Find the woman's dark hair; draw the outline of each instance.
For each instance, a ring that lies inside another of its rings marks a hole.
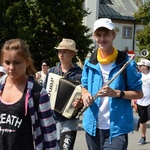
[[[46,63],[47,66],[50,66],[50,61],[48,59],[44,59],[43,61],[42,59],[42,64],[45,63]]]

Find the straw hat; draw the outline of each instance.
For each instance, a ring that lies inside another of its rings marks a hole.
[[[78,51],[76,48],[76,44],[74,40],[70,39],[63,38],[61,42],[59,43],[58,47],[54,47],[54,48],[59,50],[60,49],[64,49],[76,52]]]

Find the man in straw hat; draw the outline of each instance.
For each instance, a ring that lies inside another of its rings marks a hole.
[[[138,144],[142,145],[145,144],[146,144],[146,127],[147,129],[146,123],[149,119],[150,121],[150,61],[144,58],[145,59],[142,59],[137,63],[141,72],[142,76],[142,80],[141,78],[143,85],[142,83],[142,87],[144,95],[142,99],[138,99],[136,102],[137,106],[137,111],[139,115],[140,119],[140,126],[141,136],[142,136],[138,142]]]
[[[113,45],[113,41],[116,35],[115,30],[115,26],[111,19],[106,18],[102,18],[95,21],[93,28],[93,32],[94,38],[98,46],[98,50],[94,51],[90,58],[86,59],[84,64],[81,81],[82,87],[82,97],[84,106],[88,107],[83,115],[83,126],[86,133],[86,140],[89,150],[126,150],[128,145],[128,133],[133,131],[134,128],[133,115],[131,104],[131,99],[142,98],[143,95],[142,90],[141,74],[137,72],[136,67],[136,63],[132,60],[129,64],[125,69],[125,73],[123,76],[123,73],[119,74],[111,84],[107,85],[108,80],[117,74],[120,69],[129,59],[128,55],[126,53],[118,51]],[[97,93],[98,96],[92,104],[92,97]]]
[[[72,60],[73,58],[76,54],[78,50],[76,48],[76,44],[74,40],[70,39],[63,38],[58,47],[56,47],[54,48],[58,50],[58,57],[60,61],[57,66],[50,68],[49,73],[54,73],[58,75],[62,76],[71,80],[80,82],[82,71],[82,70],[78,65],[73,63]],[[73,148],[77,132],[79,120],[74,118],[69,119],[54,111],[54,118],[57,124],[58,142],[59,142],[60,150],[73,150]],[[83,104],[81,100],[75,100],[72,105],[77,108],[79,108],[83,106]],[[46,80],[45,88],[46,87],[48,75],[47,74]],[[62,99],[63,102],[66,99]],[[67,95],[66,96],[67,98]]]

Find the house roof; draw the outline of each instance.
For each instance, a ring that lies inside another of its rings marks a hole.
[[[104,17],[113,19],[128,20],[135,20],[134,16],[134,12],[138,11],[138,7],[136,3],[134,1],[136,0],[100,0],[99,3],[99,18],[104,18]]]

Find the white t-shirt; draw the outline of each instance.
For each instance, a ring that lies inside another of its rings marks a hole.
[[[137,104],[143,106],[148,106],[150,103],[150,72],[147,74],[142,73],[142,78],[141,78],[143,85],[142,83],[142,87],[143,93],[144,95],[142,99],[137,100]]]
[[[107,97],[102,97],[101,100],[101,102],[99,110],[98,117],[97,128],[102,129],[109,129],[110,127],[110,118],[109,103],[109,98]],[[107,65],[104,65],[100,64],[100,68],[102,72],[103,78],[103,85],[104,85],[108,82],[108,78],[110,70],[111,70],[112,66],[114,63],[114,62]]]

